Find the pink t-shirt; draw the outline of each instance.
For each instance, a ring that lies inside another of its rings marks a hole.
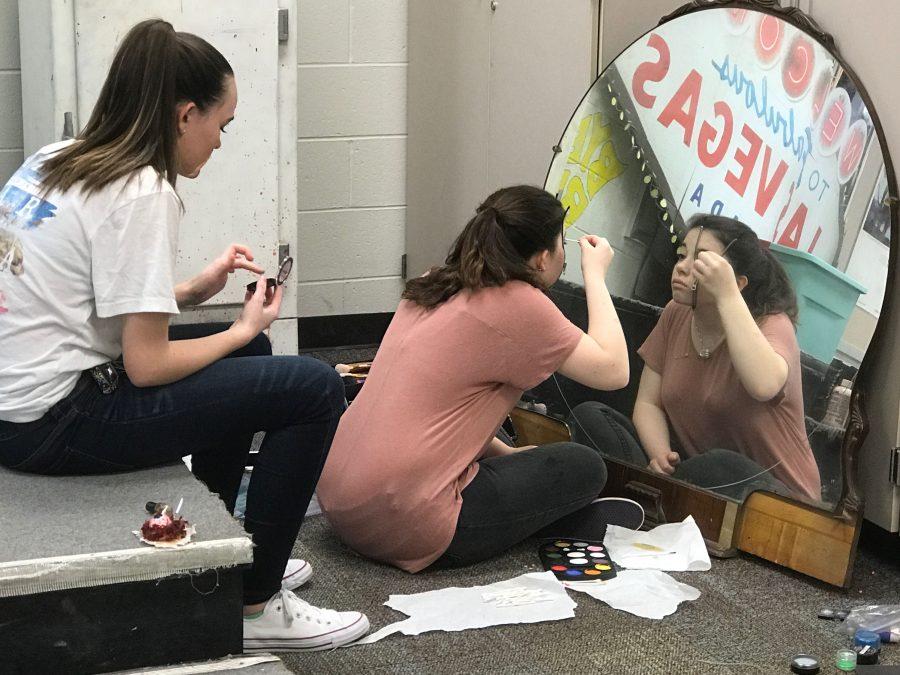
[[[745,455],[764,468],[774,467],[771,474],[801,496],[821,501],[821,483],[817,465],[806,435],[801,376],[800,352],[792,323],[785,314],[768,315],[759,320],[759,328],[771,346],[787,363],[789,370],[784,389],[771,400],[763,402],[754,399],[744,388],[732,363],[726,342],[722,343],[708,359],[701,359],[694,349],[691,338],[691,309],[669,301],[654,329],[638,351],[646,365],[661,376],[661,398],[664,411],[685,452],[691,457],[714,448],[731,450]]]
[[[580,341],[583,332],[567,320],[545,294],[526,283],[513,280],[502,287],[460,292],[429,312],[410,301],[402,301],[381,344],[364,387],[341,420],[316,492],[323,510],[339,537],[358,552],[415,573],[441,557],[453,538],[462,502],[461,493],[478,471],[477,462],[504,419],[526,389],[536,386],[559,368]]]

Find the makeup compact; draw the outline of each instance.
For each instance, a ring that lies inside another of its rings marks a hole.
[[[544,569],[552,571],[560,581],[589,581],[596,580],[605,581],[616,576],[615,566],[602,542],[577,539],[547,539],[540,544],[539,555]]]
[[[277,277],[270,277],[266,279],[266,284],[268,288],[273,288],[277,286],[283,285],[289,276],[292,269],[293,261],[292,257],[289,256],[284,258],[280,265]],[[247,291],[251,293],[255,293],[257,285],[256,281],[249,283],[246,287]]]

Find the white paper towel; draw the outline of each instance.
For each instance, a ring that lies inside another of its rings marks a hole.
[[[674,571],[705,571],[711,569],[711,564],[704,540],[693,518],[689,515],[683,522],[666,524],[645,532],[636,531],[611,525],[608,527],[604,543],[608,550],[611,558],[621,567],[634,570],[639,569]]]
[[[680,602],[697,600],[701,594],[699,590],[689,585],[679,582],[664,572],[656,570],[620,570],[616,577],[604,582],[563,582],[567,588],[587,594],[606,603],[612,607],[642,617],[652,619],[660,619],[675,612]]]
[[[433,630],[456,631],[502,624],[531,623],[572,618],[577,604],[569,597],[561,583],[549,572],[531,573],[490,585],[465,588],[455,587],[411,595],[391,595],[385,605],[409,615],[408,619],[391,624],[348,646],[353,646],[372,643],[396,632],[412,636]]]

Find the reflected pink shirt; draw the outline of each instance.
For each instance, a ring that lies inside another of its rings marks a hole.
[[[746,392],[732,363],[725,341],[707,359],[701,359],[691,343],[691,308],[669,301],[656,326],[638,351],[646,365],[661,376],[661,395],[663,408],[685,452],[691,456],[716,448],[731,450],[746,455],[765,469],[774,466],[772,474],[800,496],[821,501],[821,486],[818,468],[806,435],[799,348],[792,323],[786,314],[768,315],[759,321],[760,330],[774,350],[786,361],[790,370],[783,390],[770,401],[757,401]]]

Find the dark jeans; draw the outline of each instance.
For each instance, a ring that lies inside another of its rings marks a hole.
[[[747,495],[756,490],[768,490],[784,495],[792,494],[788,488],[757,463],[744,455],[727,449],[710,449],[702,454],[692,457],[683,459],[676,467],[672,477],[714,491],[724,496],[743,501]],[[598,449],[604,455],[646,469],[649,459],[639,441],[637,433],[630,419],[626,416],[605,404],[591,401],[576,406],[568,420],[573,440]]]
[[[558,520],[586,506],[597,497],[605,484],[607,476],[605,464],[599,453],[583,445],[568,442],[549,444],[509,455],[484,459],[479,462],[479,470],[472,482],[462,491],[462,505],[455,534],[447,550],[433,565],[438,568],[463,566],[493,557]]]
[[[266,432],[249,484],[245,525],[255,544],[253,563],[244,577],[244,599],[247,604],[263,602],[279,590],[283,573],[344,407],[343,386],[339,375],[324,362],[298,356],[245,355],[235,353],[177,382],[157,387],[136,388],[123,373],[116,391],[104,396],[86,374],[74,392],[36,422],[21,424],[0,422],[0,463],[11,469],[46,475],[74,475],[118,472],[168,463],[191,453],[193,472],[233,510],[254,432]],[[267,340],[257,342],[243,354],[271,351]],[[193,333],[213,332],[207,328]]]

